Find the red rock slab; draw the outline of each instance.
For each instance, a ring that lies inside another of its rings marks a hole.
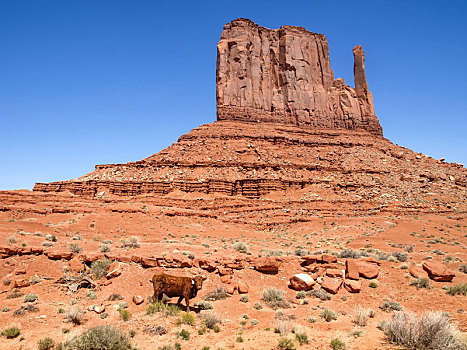
[[[381,262],[372,257],[363,257],[358,259],[359,262],[365,262],[375,264],[378,266],[382,265],[381,264]]]
[[[233,295],[235,291],[236,289],[237,291],[237,285],[231,284],[227,284],[229,285],[224,286],[224,288],[228,294]]]
[[[357,262],[357,264],[360,277],[361,276],[368,279],[372,279],[377,277],[379,273],[378,265],[362,261]]]
[[[122,263],[118,262],[113,262],[109,267],[108,271],[109,271],[106,276],[107,279],[111,279],[120,276],[122,272]]]
[[[62,259],[66,260],[70,260],[74,257],[74,253],[69,251],[57,249],[49,251],[48,250],[45,254],[49,259],[56,260],[62,260]]]
[[[337,269],[327,269],[326,271],[326,275],[330,277],[341,278],[345,277],[344,276],[344,274],[343,270]]]
[[[346,262],[346,278],[349,279],[358,280],[359,278],[359,272],[357,262],[355,259],[348,259]]]
[[[28,255],[32,254],[31,249],[32,248],[30,248],[20,247],[22,248],[18,248],[17,254],[21,256],[24,255]]]
[[[14,247],[4,246],[2,247],[0,247],[0,255],[4,256],[5,257],[9,256],[13,256],[17,254],[18,250],[18,247]]]
[[[429,278],[435,281],[440,282],[447,282],[452,281],[452,280],[455,276],[455,274],[445,266],[441,263],[433,261],[427,261],[422,264],[424,270],[427,271]]]
[[[25,279],[18,279],[14,281],[14,287],[17,288],[24,288],[30,286],[30,284],[29,280]]]
[[[159,266],[158,261],[156,258],[150,257],[140,257],[139,262],[140,260],[141,265],[146,268],[154,267],[158,267]]]
[[[333,278],[326,276],[322,278],[321,286],[322,288],[330,293],[335,294],[337,293],[341,286],[343,282],[342,279],[338,278]]]
[[[425,278],[428,276],[426,271],[421,267],[416,265],[411,265],[409,271],[409,272],[413,277],[418,278]]]
[[[91,262],[103,259],[106,256],[102,253],[97,253],[89,252],[91,253],[81,254],[78,257],[78,259],[87,263],[91,263]]]
[[[218,274],[221,276],[227,275],[231,276],[233,274],[233,270],[230,268],[222,267],[224,266],[219,266],[217,269]]]
[[[358,293],[362,290],[361,289],[362,284],[360,280],[354,280],[346,279],[344,283],[344,288],[351,293]]]
[[[276,257],[260,257],[255,259],[254,264],[255,270],[256,270],[263,273],[272,274],[277,274],[281,265],[282,261],[280,258]]]
[[[37,247],[32,247],[31,249],[31,253],[34,255],[39,255],[43,254],[44,250],[44,249]]]
[[[319,260],[319,262],[324,263],[328,263],[326,264],[332,263],[336,263],[337,261],[337,257],[334,255],[326,254],[322,254]]]
[[[218,266],[218,265],[214,259],[206,258],[195,258],[194,263],[194,265],[209,272],[212,272],[216,270]]]
[[[132,299],[135,304],[138,305],[139,305],[144,302],[144,298],[143,297],[139,295],[134,295]]]
[[[245,283],[240,281],[237,285],[237,289],[239,294],[247,294],[249,291],[249,286]]]
[[[308,290],[312,289],[315,282],[313,278],[310,275],[302,273],[298,273],[300,274],[296,274],[290,278],[289,282],[292,289],[300,291],[304,290]]]
[[[301,262],[300,262],[302,266],[305,266],[316,263],[316,262],[321,259],[316,255],[308,255],[301,257]]]

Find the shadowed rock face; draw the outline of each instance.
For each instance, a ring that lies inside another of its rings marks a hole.
[[[360,45],[354,48],[354,58],[355,90],[346,85],[343,79],[335,79],[330,63],[328,43],[324,35],[310,32],[301,27],[285,26],[278,29],[269,29],[262,27],[247,19],[236,19],[225,26],[218,44],[217,71],[217,120],[236,120],[290,124],[302,126],[325,128],[363,129],[377,135],[382,135],[382,129],[374,111],[373,100],[366,81],[364,66],[364,53]]]

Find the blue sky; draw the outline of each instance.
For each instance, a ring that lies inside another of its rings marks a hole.
[[[216,46],[224,24],[237,17],[246,17],[265,27],[276,28],[286,24],[302,26],[313,32],[324,33],[329,41],[331,62],[336,77],[342,77],[353,87],[353,45],[362,44],[366,52],[367,79],[374,98],[376,112],[383,127],[384,136],[397,144],[434,157],[467,164],[467,23],[467,1],[249,1],[237,0],[233,1],[55,0],[0,0],[0,190],[32,188],[35,182],[48,182],[75,178],[93,170],[95,164],[120,163],[142,159],[172,144],[181,135],[202,124],[215,121],[215,80]]]

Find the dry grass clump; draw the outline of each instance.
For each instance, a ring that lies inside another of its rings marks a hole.
[[[453,325],[450,324],[448,316],[445,313],[439,312],[426,312],[418,317],[413,313],[403,314],[401,313],[395,314],[389,322],[383,322],[380,327],[384,332],[387,338],[390,342],[400,346],[404,346],[410,349],[443,350],[466,350],[467,344],[462,337],[462,333]]]
[[[80,335],[75,337],[70,341],[62,345],[62,348],[66,350],[80,350],[101,349],[124,350],[131,350],[135,349],[131,345],[130,341],[126,335],[120,330],[111,326],[104,326],[100,325],[89,329]]]
[[[463,283],[457,285],[448,287],[447,294],[452,295],[458,295],[456,294],[463,295],[467,295],[467,283]]]
[[[122,247],[125,248],[138,248],[140,247],[139,238],[135,236],[131,236],[126,240],[123,241],[123,243]]]
[[[53,348],[55,344],[54,340],[48,337],[39,340],[38,345],[38,350],[48,350],[53,349]]]
[[[249,252],[249,248],[247,244],[244,242],[236,242],[232,245],[232,249],[233,249],[240,252],[244,253],[248,253]]]
[[[1,336],[7,337],[5,338],[10,339],[17,337],[20,333],[20,329],[16,327],[13,327],[9,328],[3,330],[2,329]]]
[[[106,275],[108,270],[111,263],[111,260],[105,258],[103,259],[97,260],[92,262],[91,265],[91,271],[94,276],[99,279]]]
[[[369,319],[372,313],[372,310],[370,309],[365,308],[360,305],[357,305],[354,310],[354,315],[355,319],[354,321],[357,325],[362,327],[366,326]]]
[[[218,325],[222,323],[222,321],[220,317],[214,313],[210,312],[208,313],[204,313],[199,316],[203,321],[207,328],[212,329],[214,329],[219,326]]]
[[[403,309],[403,307],[398,302],[394,302],[387,300],[384,303],[378,307],[383,311],[387,312],[392,311],[402,311]]]
[[[220,300],[224,299],[228,297],[228,295],[225,289],[221,287],[217,287],[214,291],[206,295],[205,298],[206,301],[213,301]]]
[[[146,311],[148,315],[152,315],[159,312],[163,313],[166,316],[174,316],[181,312],[181,309],[176,305],[172,305],[163,303],[163,302],[158,301],[154,303],[151,303],[147,306]]]
[[[70,322],[76,325],[81,325],[84,321],[83,313],[80,310],[76,309],[74,310],[72,310],[65,315],[65,318],[66,322]]]
[[[337,320],[337,314],[332,311],[328,309],[326,309],[322,311],[320,315],[326,322],[329,322],[333,320]]]
[[[263,289],[263,294],[262,299],[267,305],[275,310],[279,308],[288,308],[291,306],[290,305],[284,298],[285,291],[274,288],[269,288],[264,290]]]
[[[412,281],[409,285],[414,286],[418,289],[423,288],[427,289],[431,289],[432,287],[428,278],[417,278],[413,280]]]

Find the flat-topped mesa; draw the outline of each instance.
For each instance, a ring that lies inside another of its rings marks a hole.
[[[328,42],[324,35],[310,32],[301,27],[285,26],[278,29],[270,29],[262,27],[247,19],[237,19],[225,25],[218,45],[217,68],[217,120],[236,120],[290,124],[301,126],[324,128],[364,129],[376,135],[382,135],[382,129],[375,114],[372,96],[368,89],[364,67],[364,52],[359,45],[354,48],[354,61],[355,89],[345,84],[343,79],[335,79],[330,63]]]

